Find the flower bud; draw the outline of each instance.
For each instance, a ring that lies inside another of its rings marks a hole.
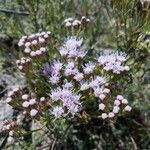
[[[128,105],[124,108],[124,111],[129,112],[133,109]]]
[[[122,104],[128,104],[128,100],[127,99],[123,99],[122,102]]]
[[[22,94],[22,100],[28,100],[29,96],[28,94],[24,94],[23,96]]]
[[[118,95],[117,98],[119,100],[123,100],[124,99],[122,95]]]
[[[104,100],[106,96],[104,95],[106,94],[100,94],[99,97],[101,100]]]
[[[36,104],[36,99],[30,99],[29,104],[32,105]]]
[[[45,100],[45,97],[41,97],[40,100],[41,102],[45,102],[46,98]]]
[[[30,115],[33,117],[37,115],[38,111],[36,109],[33,109],[30,111]]]
[[[102,102],[100,105],[99,103],[99,108],[100,110],[104,110],[105,108],[105,106]]]
[[[108,94],[110,91],[110,89],[106,88],[103,90],[103,92]]]
[[[114,105],[119,106],[121,104],[119,100],[115,100],[114,103]]]
[[[114,112],[115,114],[119,112],[120,108],[118,106],[114,106],[113,110],[113,114]]]
[[[108,115],[109,118],[112,118],[116,115],[112,112],[110,112]]]
[[[107,113],[102,113],[101,117],[103,118],[101,119],[106,119],[108,117]]]
[[[24,108],[28,108],[30,104],[29,103],[28,101],[24,101],[22,105]]]

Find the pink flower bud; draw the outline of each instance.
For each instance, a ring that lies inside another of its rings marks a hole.
[[[24,49],[24,52],[27,53],[27,54],[31,52],[31,49],[27,47],[27,48]]]
[[[103,90],[103,92],[108,94],[110,91],[110,89],[106,88]]]
[[[36,52],[32,51],[31,51],[30,55],[31,57],[35,57],[36,56]]]
[[[22,105],[24,108],[28,108],[30,104],[29,103],[28,101],[24,101]]]
[[[44,102],[46,100],[45,97],[41,97],[40,100],[42,102]]]
[[[18,66],[19,71],[20,70],[23,70],[23,66],[19,65],[21,66]]]
[[[10,97],[9,96],[6,100],[7,103],[11,103],[13,99]]]
[[[124,69],[125,71],[129,71],[130,70],[129,66],[125,66]]]
[[[36,53],[36,55],[40,55],[39,56],[43,53],[39,50],[37,50]]]
[[[45,39],[43,38],[39,38],[39,42],[42,43],[46,42],[45,41]]]
[[[45,52],[46,50],[46,48],[42,47],[41,46],[40,51]]]
[[[26,42],[25,45],[25,47],[28,47],[32,44],[30,42]]]
[[[122,102],[122,104],[128,104],[128,100],[127,99],[123,99]]]
[[[104,95],[106,94],[100,94],[99,97],[101,100],[104,100],[106,96]]]
[[[14,136],[14,131],[12,129],[9,133],[9,136]]]
[[[119,100],[123,100],[124,99],[122,95],[118,95],[117,98]]]
[[[32,43],[33,45],[37,45],[37,40],[33,40]]]
[[[102,113],[101,117],[103,118],[101,119],[106,119],[108,117],[107,113]]]
[[[114,105],[119,106],[121,104],[119,100],[115,100],[114,103]]]
[[[37,115],[38,111],[36,109],[33,109],[30,111],[30,115],[33,117]]]
[[[105,108],[105,106],[102,102],[100,105],[99,103],[99,108],[100,110],[104,110]]]
[[[118,106],[114,106],[113,110],[113,114],[114,112],[115,114],[119,112],[120,108]]]
[[[36,104],[36,99],[30,99],[29,104],[32,105]]]
[[[66,22],[65,27],[71,27],[73,25],[69,22]]]
[[[110,112],[108,115],[109,118],[112,118],[116,115],[112,112]]]
[[[124,111],[129,112],[133,109],[128,105],[124,108]]]
[[[24,94],[23,96],[22,94],[22,100],[26,100],[30,97],[29,96],[28,94]]]
[[[44,36],[45,39],[49,38],[49,36],[50,35],[46,34]]]

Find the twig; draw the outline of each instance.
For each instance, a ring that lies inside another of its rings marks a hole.
[[[130,138],[134,147],[134,150],[137,150],[138,149],[136,144],[135,141],[131,135],[130,134]]]
[[[2,142],[2,144],[0,146],[0,150],[2,150],[5,146],[7,142],[7,140],[9,136],[10,135],[6,135],[6,136]]]
[[[0,13],[1,12],[8,14],[22,15],[26,16],[30,14],[27,12],[16,11],[12,10],[0,9]]]

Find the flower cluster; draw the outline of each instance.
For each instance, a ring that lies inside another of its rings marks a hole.
[[[82,49],[81,51],[80,48],[82,44],[83,39],[82,38],[80,39],[75,36],[70,36],[72,37],[68,37],[65,42],[65,44],[58,49],[60,50],[58,50],[62,58],[68,58],[77,60],[77,59],[81,58],[81,59],[86,55],[86,51]]]
[[[42,118],[47,119],[48,114],[52,117],[58,119],[65,117],[72,117],[70,118],[78,117],[82,118],[82,112],[86,112],[90,117],[90,113],[92,113],[91,117],[92,116],[99,118],[100,115],[102,119],[107,121],[116,119],[118,115],[122,115],[125,112],[130,112],[132,108],[128,104],[128,100],[122,96],[117,93],[117,89],[114,89],[113,84],[118,82],[118,81],[121,76],[115,74],[121,74],[129,72],[129,67],[124,64],[127,60],[127,54],[120,52],[109,52],[105,51],[98,59],[94,59],[94,61],[88,57],[84,57],[88,54],[85,45],[83,49],[83,38],[75,36],[68,36],[62,45],[60,45],[57,49],[56,59],[52,61],[49,55],[45,55],[46,51],[48,51],[48,47],[46,45],[50,37],[51,33],[49,32],[40,32],[42,33],[33,34],[29,36],[22,37],[19,42],[19,46],[23,47],[27,57],[22,58],[16,62],[19,69],[24,72],[31,69],[34,76],[39,78],[32,83],[34,88],[33,90],[34,94],[29,90],[29,94],[25,94],[18,88],[14,88],[10,93],[9,91],[7,100],[8,104],[15,108],[19,108],[21,110],[25,117],[38,120]],[[79,27],[87,24],[90,20],[85,17],[81,17],[81,21],[74,20],[70,18],[65,21],[65,25],[73,30],[77,27]],[[93,111],[94,112],[88,111],[89,107],[87,106],[92,102],[91,106]],[[41,89],[42,93],[38,93],[39,89]],[[47,88],[45,91],[41,88]],[[115,101],[112,100],[115,96]],[[42,87],[40,85],[42,80]],[[41,79],[40,84],[38,81]],[[47,98],[44,96],[47,95]]]
[[[51,91],[50,97],[53,103],[55,103],[59,101],[60,103],[60,105],[53,108],[52,114],[57,118],[62,117],[60,116],[65,116],[70,113],[72,116],[73,114],[73,116],[78,114],[80,110],[81,102],[80,104],[80,99],[81,95],[77,94],[78,93],[73,92],[73,84],[70,82],[65,82],[65,83],[62,88],[58,88],[54,90]]]
[[[21,59],[16,61],[17,66],[20,71],[25,72],[29,70],[30,70],[30,69],[32,65],[32,60],[30,58],[22,57]]]
[[[132,108],[128,105],[128,100],[126,99],[121,95],[117,95],[116,100],[115,98],[113,106],[112,111],[109,112],[108,109],[107,105],[107,101],[103,101],[103,102],[99,104],[99,110],[103,111],[102,116],[101,115],[102,119],[112,118],[116,118],[114,117],[118,116],[119,113],[126,112],[130,112]]]
[[[70,31],[74,31],[80,29],[78,28],[83,27],[87,25],[90,21],[90,19],[85,17],[86,16],[82,16],[81,19],[82,20],[76,20],[72,18],[69,18],[65,19],[64,23],[66,28]]]
[[[30,71],[32,67],[33,63],[33,62],[37,62],[39,63],[46,58],[47,47],[45,46],[47,45],[49,40],[51,36],[51,32],[49,30],[48,32],[44,32],[33,34],[32,34],[29,36],[23,36],[20,40],[18,44],[20,47],[24,49],[24,53],[28,56],[27,57],[23,57],[19,60],[16,61],[17,66],[20,71],[24,73],[26,73]]]
[[[3,127],[3,131],[7,133],[8,133],[9,136],[13,138],[16,138],[21,136],[23,131],[22,129],[22,132],[19,126],[15,121],[9,120],[4,120],[4,122],[2,123],[4,123]]]
[[[116,74],[120,74],[120,73],[129,71],[129,66],[124,66],[123,64],[127,59],[127,57],[125,53],[121,53],[117,52],[116,53],[112,53],[108,51],[106,51],[99,57],[98,61],[100,64],[101,65],[102,65],[104,70],[108,72],[111,72]]]
[[[110,100],[111,94],[111,87],[108,82],[110,81],[109,77],[102,76],[99,74],[94,73],[100,69],[98,64],[103,65],[103,69],[106,70],[106,67],[110,69],[108,70],[118,74],[119,74],[125,71],[127,72],[129,70],[128,66],[123,66],[123,63],[128,59],[124,53],[111,53],[109,52],[99,57],[97,65],[92,61],[82,64],[81,61],[87,53],[81,49],[82,39],[78,39],[78,38],[73,36],[68,38],[63,45],[63,46],[58,49],[59,55],[60,53],[61,58],[66,58],[59,61],[55,61],[50,64],[45,64],[43,68],[43,74],[50,80],[48,80],[52,85],[56,85],[56,89],[53,89],[50,93],[50,98],[56,105],[51,113],[57,118],[65,116],[68,114],[75,115],[70,111],[70,107],[75,109],[74,110],[78,114],[81,109],[82,111],[82,104],[81,99],[90,95],[99,101],[99,106],[100,110],[104,110],[106,107],[108,117],[114,114],[113,117],[109,117],[110,119],[115,116],[114,111],[109,114],[109,103],[105,103]],[[80,104],[74,106],[74,94],[71,92],[77,88],[80,96],[78,96],[77,101],[75,99],[75,103]],[[121,104],[125,104],[127,100],[123,99]],[[66,79],[64,84],[61,79]],[[79,57],[82,51],[83,57]],[[57,105],[58,103],[55,103],[59,101],[61,105]],[[116,105],[113,110],[116,112]],[[68,88],[65,88],[67,83]],[[128,105],[127,108],[131,108]],[[60,82],[61,84],[62,87],[60,87]],[[126,110],[126,106],[124,109]],[[102,118],[104,118],[103,116],[102,114]]]
[[[45,46],[50,38],[51,34],[51,32],[47,31],[49,32],[44,32],[33,34],[32,34],[29,36],[23,36],[20,40],[18,44],[20,48],[21,47],[23,48],[25,53],[28,54],[30,54],[32,56],[33,51],[40,49],[41,47],[45,47]],[[41,49],[40,51],[42,51]]]
[[[6,99],[7,103],[13,107],[14,108],[18,108],[22,110],[22,114],[29,118],[29,117],[32,118],[38,119],[39,118],[39,114],[41,114],[43,110],[47,110],[47,109],[49,105],[47,99],[44,98],[46,97],[42,97],[38,99],[39,98],[36,98],[34,94],[22,94],[22,91],[18,88],[14,88],[13,90],[8,93],[8,98]]]

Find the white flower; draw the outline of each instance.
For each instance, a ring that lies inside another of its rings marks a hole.
[[[104,110],[105,108],[105,106],[102,102],[100,105],[99,103],[99,108],[100,110]]]
[[[103,118],[101,119],[106,119],[108,117],[107,113],[102,113],[101,117]]]

